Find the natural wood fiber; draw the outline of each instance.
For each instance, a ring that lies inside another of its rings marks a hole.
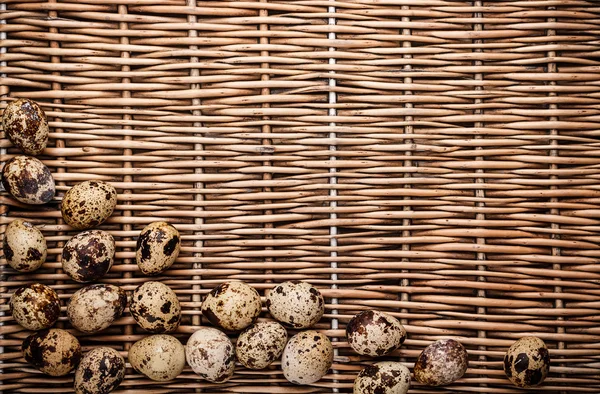
[[[457,337],[470,351],[470,369],[464,378],[444,390],[413,385],[412,392],[518,393],[502,373],[501,360],[510,343],[529,333],[544,339],[551,350],[552,372],[540,391],[549,393],[600,392],[600,268],[600,208],[600,2],[589,0],[486,1],[420,0],[277,1],[109,0],[6,0],[2,5],[2,108],[15,96],[40,101],[50,118],[50,145],[41,158],[52,170],[61,195],[76,182],[98,178],[112,183],[120,192],[116,213],[103,227],[117,239],[117,262],[105,281],[130,290],[147,279],[139,273],[134,259],[136,235],[148,223],[161,219],[174,223],[183,235],[183,250],[175,266],[159,279],[176,290],[183,307],[184,321],[176,335],[184,342],[202,321],[199,309],[204,294],[226,279],[242,279],[264,293],[276,282],[299,278],[319,286],[327,299],[326,314],[317,327],[332,338],[337,352],[332,373],[313,386],[294,386],[285,381],[279,367],[253,373],[238,366],[234,379],[220,386],[201,381],[189,368],[173,383],[153,383],[130,369],[118,392],[287,393],[350,393],[355,373],[374,360],[349,352],[343,329],[353,314],[367,308],[382,309],[402,319],[410,335],[405,345],[384,360],[401,360],[411,367],[420,351],[434,339]],[[25,207],[3,193],[1,201],[0,233],[13,218],[25,218],[40,225],[49,243],[48,262],[34,274],[15,273],[2,258],[0,388],[1,392],[71,392],[72,376],[51,379],[25,364],[18,346],[28,334],[7,315],[10,293],[32,280],[52,285],[65,301],[79,287],[60,270],[60,247],[75,233],[61,221],[57,200],[45,207]],[[97,336],[79,335],[85,350],[102,343],[126,354],[130,344],[146,335],[127,313],[112,327]],[[19,152],[2,138],[2,162]],[[64,314],[58,326],[69,327]]]

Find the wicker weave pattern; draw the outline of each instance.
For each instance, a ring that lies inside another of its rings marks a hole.
[[[117,239],[117,262],[106,280],[130,290],[145,280],[134,261],[135,238],[144,225],[159,219],[169,220],[183,233],[183,249],[177,264],[160,279],[177,291],[185,318],[177,334],[183,343],[201,321],[199,309],[203,294],[225,279],[243,279],[263,292],[281,280],[305,279],[319,286],[327,298],[326,316],[317,326],[333,339],[337,352],[333,372],[312,387],[290,386],[277,366],[267,373],[238,369],[230,383],[214,385],[198,380],[189,368],[174,382],[158,385],[130,371],[120,390],[132,392],[279,393],[350,393],[355,374],[371,360],[349,352],[342,329],[353,314],[367,308],[383,309],[403,319],[410,337],[390,358],[412,364],[423,347],[437,338],[456,337],[470,350],[471,369],[453,388],[461,392],[518,393],[504,377],[500,364],[505,350],[516,338],[532,333],[546,340],[554,359],[543,392],[600,392],[598,312],[600,308],[599,240],[600,118],[600,3],[591,0],[455,1],[450,0],[250,1],[133,0],[7,1],[3,12],[2,105],[14,97],[28,97],[42,103],[51,121],[50,145],[42,159],[52,169],[61,195],[76,182],[93,179],[109,180],[120,192],[116,213],[103,227]],[[42,226],[50,247],[47,264],[34,274],[16,274],[3,261],[0,311],[7,312],[9,295],[19,286],[35,280],[54,286],[65,300],[80,287],[60,271],[60,247],[74,234],[61,220],[57,203],[31,210],[3,194],[0,232],[12,218],[23,217]],[[2,317],[0,390],[7,392],[70,392],[72,378],[47,378],[25,364],[18,347],[28,334],[8,316]],[[129,346],[144,335],[128,313],[103,334],[80,338],[85,349],[104,343],[126,353]],[[18,152],[3,138],[2,162]],[[444,392],[415,385],[414,393]]]

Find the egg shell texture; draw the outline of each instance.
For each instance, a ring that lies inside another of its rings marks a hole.
[[[64,376],[74,369],[79,364],[81,357],[81,347],[77,338],[65,330],[59,329],[46,329],[35,333],[26,338],[22,345],[23,352],[25,360],[34,366],[35,368],[48,375],[55,376]]]
[[[175,379],[183,370],[185,366],[185,349],[179,340],[169,335],[159,334],[147,337],[135,342],[129,350],[128,359],[134,369],[138,372],[143,374],[154,381],[167,381]]]
[[[257,370],[265,368],[280,357],[287,342],[287,331],[282,325],[276,322],[268,321],[266,322],[259,322],[250,326],[240,334],[236,343],[236,355],[241,364],[250,369]]]
[[[13,221],[7,226],[4,236],[3,249],[5,257],[9,265],[14,269],[21,272],[31,272],[36,270],[43,265],[47,256],[47,247],[45,239],[41,231],[28,222],[18,219]]]
[[[406,394],[410,387],[410,373],[409,369],[398,362],[380,362],[368,366],[360,372],[354,382],[353,391],[354,394]]]
[[[115,188],[111,185],[102,181],[86,181],[75,185],[66,192],[61,204],[61,210],[63,218],[67,224],[76,229],[87,229],[98,226],[107,220],[112,214],[117,202],[117,193]]]
[[[88,230],[80,233],[72,237],[65,245],[62,252],[62,262],[63,270],[75,281],[81,283],[88,283],[99,279],[105,276],[112,266],[114,261],[115,245],[114,238],[107,232],[100,230]]]
[[[39,205],[48,203],[55,196],[55,183],[52,175],[48,167],[39,160],[33,157],[25,156],[15,156],[8,161],[3,168],[2,173],[2,183],[6,191],[10,194],[17,200],[25,204]]]
[[[504,370],[506,375],[513,384],[519,387],[525,388],[538,386],[545,380],[549,372],[550,366],[550,358],[547,346],[541,338],[533,337],[523,337],[514,343],[507,352],[504,359]]]
[[[83,288],[74,293],[67,306],[67,313],[69,320],[75,329],[85,333],[96,333],[109,327],[116,319],[120,317],[127,304],[127,296],[125,291],[117,286],[109,284],[95,284]]]
[[[360,312],[351,319],[346,328],[346,333],[348,342],[352,349],[361,355],[376,356],[382,356],[388,354],[399,347],[406,339],[406,331],[402,325],[395,317],[383,312],[372,310]]]
[[[125,373],[125,361],[118,351],[114,349],[106,347],[100,347],[91,350],[83,357],[75,373],[74,389],[76,394],[105,394],[109,393],[118,387],[124,379]]]
[[[186,359],[192,370],[202,378],[210,382],[217,383],[225,382],[231,378],[233,374],[235,365],[235,353],[233,344],[227,335],[217,329],[210,327],[200,327],[189,339],[186,345]]]
[[[333,347],[328,337],[321,333],[311,330],[298,333],[289,340],[283,352],[282,359],[282,368],[285,378],[292,383],[297,384],[311,384],[316,382],[322,378],[327,372],[333,363]]]
[[[269,293],[267,297],[266,304],[267,308],[272,316],[286,326],[293,328],[309,328],[318,322],[324,314],[324,300],[319,290],[307,282],[299,281],[288,281],[275,286]]]
[[[15,321],[28,330],[39,330],[51,327],[58,320],[60,313],[60,301],[56,292],[51,288],[45,285],[39,283],[35,283],[18,288],[11,297],[9,304],[9,308]]]
[[[458,341],[450,339],[436,341],[421,352],[414,367],[414,376],[417,381],[423,384],[431,386],[440,386],[449,384],[461,378],[465,373],[468,367],[468,355],[463,345]]]
[[[3,115],[3,130],[11,142],[25,153],[31,155],[39,155],[47,146],[49,130],[46,114],[36,102],[28,99],[18,99],[9,103],[5,109]]]
[[[140,327],[152,333],[164,333],[176,330],[179,325],[181,317],[181,309],[179,301],[174,291],[168,286],[156,281],[151,281],[138,286],[134,291],[131,298],[130,307],[130,312]]]
[[[170,268],[177,258],[180,251],[180,234],[173,226],[165,222],[154,222],[145,227],[141,232],[137,240],[136,253],[136,261],[142,273],[146,275],[156,275],[161,273]]]
[[[238,331],[247,327],[257,319],[261,311],[262,306],[260,297],[258,293],[255,289],[243,282],[234,281],[224,283],[211,290],[202,305],[202,313],[211,323],[228,331]]]

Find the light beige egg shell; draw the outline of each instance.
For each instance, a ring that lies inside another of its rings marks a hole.
[[[73,280],[80,283],[86,283],[98,280],[105,276],[112,266],[114,261],[115,247],[115,242],[113,237],[107,232],[100,230],[89,230],[80,233],[72,237],[65,245],[62,252],[62,266],[64,271]]]
[[[541,338],[533,337],[523,337],[514,343],[508,350],[504,359],[504,370],[506,375],[512,383],[518,387],[526,388],[538,386],[543,383],[549,373],[550,363],[550,358],[547,346]]]
[[[239,362],[247,368],[257,370],[265,368],[280,357],[287,342],[287,331],[282,325],[276,322],[268,321],[255,323],[249,327],[240,334],[236,343],[236,355]]]
[[[14,292],[10,299],[9,306],[13,319],[20,325],[29,330],[39,330],[51,327],[58,320],[60,313],[60,301],[58,295],[51,287],[38,283],[35,283],[21,287]]]
[[[327,373],[333,362],[333,348],[331,343],[327,336],[312,330],[309,330],[298,333],[289,340],[283,352],[281,364],[285,378],[292,383],[297,384],[311,384],[317,382]]]
[[[235,365],[235,356],[234,347],[227,335],[217,329],[210,327],[200,327],[189,339],[186,345],[186,359],[192,370],[202,378],[210,382],[217,383],[221,383],[225,382],[231,378],[233,374]]]
[[[48,167],[39,160],[33,157],[25,156],[15,156],[6,163],[2,171],[2,183],[6,191],[10,194],[17,200],[25,204],[38,205],[44,204],[52,200],[55,194],[55,183],[52,175]]]
[[[66,192],[61,204],[61,210],[63,218],[67,224],[76,229],[87,229],[98,226],[108,219],[112,214],[117,202],[117,192],[113,186],[102,181],[85,181],[74,186]]]
[[[77,338],[65,330],[59,329],[47,329],[35,333],[26,338],[22,345],[23,354],[26,361],[45,374],[53,376],[63,376],[69,373],[79,364],[81,357],[81,347]]]
[[[233,281],[235,282],[226,282],[213,289],[207,296],[202,305],[202,313],[211,323],[228,331],[238,331],[247,327],[257,319],[261,311],[261,300],[259,294],[255,289],[243,282]]]
[[[11,222],[5,229],[3,248],[5,257],[9,265],[14,269],[21,272],[31,272],[36,270],[42,266],[46,259],[47,255],[47,245],[44,237],[41,231],[28,222],[18,219]]]
[[[146,337],[134,343],[130,349],[128,355],[128,359],[133,368],[138,372],[155,381],[167,381],[175,379],[183,370],[185,366],[185,347],[174,337],[169,335],[159,334]]]
[[[117,286],[109,284],[94,284],[81,289],[74,293],[70,299],[67,308],[67,315],[73,327],[82,332],[90,334],[99,332],[109,327],[116,319],[120,317],[127,304],[127,296],[125,291]]]
[[[410,382],[411,376],[408,368],[398,362],[380,362],[368,366],[360,372],[354,382],[353,390],[353,394],[406,394],[410,387]]]
[[[180,249],[180,234],[173,226],[165,222],[154,222],[145,227],[141,232],[137,241],[136,252],[136,261],[141,272],[146,275],[156,275],[161,273],[171,267],[179,255]]]
[[[11,142],[25,153],[29,155],[38,155],[47,147],[49,129],[46,115],[42,109],[36,102],[26,99],[19,99],[9,103],[5,109],[3,115],[3,130]]]
[[[402,325],[395,317],[383,312],[372,310],[360,312],[351,319],[346,328],[347,339],[350,346],[353,350],[359,354],[375,357],[388,354],[399,347],[405,340],[407,335],[405,329]]]
[[[417,381],[423,384],[431,386],[440,386],[449,384],[461,378],[465,373],[468,367],[468,356],[465,348],[460,342],[451,339],[437,341],[425,348],[419,356],[414,368],[414,376]]]
[[[266,304],[270,314],[276,319],[288,327],[297,328],[307,328],[311,327],[319,321],[324,313],[324,300],[318,289],[306,282],[298,281],[288,281],[278,285],[270,291],[267,297]]]
[[[125,360],[117,350],[107,347],[97,347],[85,354],[75,372],[74,387],[76,394],[105,394],[109,393],[118,387],[124,379],[125,373]]]
[[[130,312],[140,327],[152,333],[164,333],[176,330],[179,325],[181,317],[181,309],[179,301],[174,291],[168,286],[156,281],[149,281],[137,287],[132,294],[130,305]]]

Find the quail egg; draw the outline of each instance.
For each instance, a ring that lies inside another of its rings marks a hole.
[[[439,340],[430,345],[421,352],[415,364],[414,371],[414,379],[421,383],[430,386],[440,386],[449,384],[461,378],[465,373],[468,367],[468,355],[466,350],[460,342],[452,339]]]
[[[275,286],[269,293],[267,297],[266,304],[269,313],[276,319],[288,327],[295,328],[308,328],[313,326],[320,320],[324,313],[324,300],[318,289],[306,282],[300,281],[288,281]]]
[[[62,266],[64,271],[73,280],[80,283],[87,283],[103,278],[113,265],[115,250],[115,242],[112,236],[107,232],[100,230],[89,230],[78,234],[72,237],[65,245],[62,252]]]
[[[234,281],[232,282],[226,282],[213,289],[207,296],[205,300],[202,304],[202,313],[211,323],[228,331],[238,331],[247,327],[257,319],[261,311],[261,300],[259,294],[255,289],[243,282]]]
[[[348,343],[353,350],[359,354],[376,357],[388,354],[399,347],[405,340],[407,335],[406,331],[400,322],[394,317],[386,313],[374,310],[367,310],[356,315],[351,319],[346,328],[346,334]]]
[[[130,312],[140,327],[152,333],[164,333],[176,330],[180,323],[181,315],[181,307],[175,292],[168,286],[159,282],[153,281],[149,281],[137,287],[132,294],[130,305]]]
[[[410,370],[399,362],[380,362],[368,366],[360,372],[354,382],[353,393],[356,394],[406,394],[410,387]]]
[[[180,236],[178,231],[171,225],[165,222],[154,222],[145,227],[141,232],[137,241],[136,254],[136,261],[142,273],[146,275],[156,275],[161,273],[171,267],[179,255],[180,247]]]
[[[297,384],[311,384],[320,380],[327,372],[331,368],[333,361],[333,347],[328,337],[321,333],[311,330],[307,330],[294,335],[288,342],[283,352],[282,359],[282,368],[285,378],[292,383]]]
[[[155,381],[167,381],[175,379],[183,370],[185,366],[185,347],[174,337],[169,335],[160,334],[147,337],[135,342],[129,350],[128,359],[134,369],[151,379]]]
[[[28,155],[38,155],[47,147],[49,130],[46,114],[36,102],[28,99],[18,99],[9,103],[5,109],[3,115],[3,129],[10,141]]]
[[[21,203],[35,205],[47,204],[55,196],[55,183],[51,173],[47,166],[37,159],[33,157],[25,156],[15,156],[6,162],[2,170],[2,183],[6,191]]]
[[[227,335],[217,329],[209,327],[200,327],[189,339],[186,345],[186,356],[187,362],[195,373],[199,375],[201,378],[214,383],[221,383],[230,379],[233,375],[235,364],[235,356],[234,347]]]
[[[73,327],[82,332],[90,334],[99,332],[109,327],[116,319],[120,317],[127,304],[127,296],[124,290],[117,286],[110,284],[94,284],[81,289],[74,293],[67,306],[67,313],[69,320]]]
[[[102,181],[86,181],[77,184],[67,191],[61,203],[61,210],[64,221],[70,226],[76,229],[87,229],[98,226],[107,220],[112,214],[117,202],[117,192],[113,186]]]
[[[75,369],[81,358],[81,347],[77,338],[67,331],[60,329],[46,329],[35,333],[26,338],[22,344],[22,348],[25,360],[43,373],[52,376],[63,376]]]
[[[265,368],[280,357],[287,342],[287,334],[286,330],[281,324],[271,321],[258,322],[250,326],[239,335],[236,345],[236,354],[238,361],[247,368],[257,370]]]
[[[51,288],[45,285],[39,283],[35,283],[21,287],[15,291],[11,297],[9,304],[10,310],[15,321],[23,327],[29,330],[39,330],[48,328],[55,324],[59,317],[60,313],[60,302],[57,293]]]
[[[42,266],[46,259],[47,255],[47,247],[45,239],[41,231],[28,222],[18,219],[13,221],[7,226],[4,236],[3,249],[5,257],[9,265],[14,269],[21,272],[31,272],[36,270]]]
[[[99,347],[93,349],[83,356],[81,361],[75,372],[74,387],[76,394],[107,394],[111,392],[119,386],[125,377],[125,360],[117,350],[107,347]]]
[[[504,358],[504,371],[509,380],[517,387],[526,388],[538,386],[545,380],[549,372],[550,366],[550,359],[548,349],[544,341],[536,337],[528,336],[520,339],[513,344],[508,350]]]

